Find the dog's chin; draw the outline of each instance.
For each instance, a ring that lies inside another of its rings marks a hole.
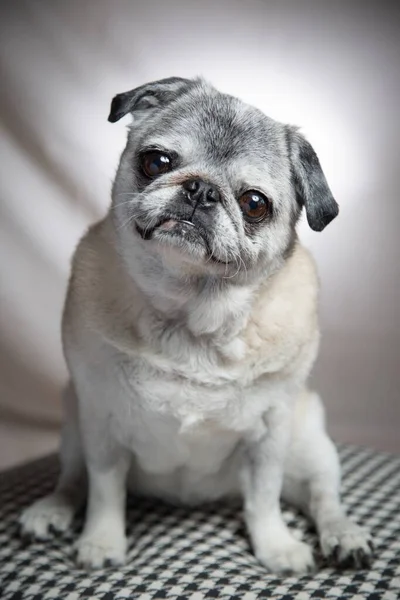
[[[226,266],[228,263],[214,256],[210,249],[208,241],[205,234],[193,223],[189,221],[170,218],[160,221],[157,225],[152,228],[144,228],[136,223],[136,229],[143,240],[156,242],[161,249],[169,249],[177,252],[180,256],[182,260],[200,264],[216,265],[221,265]]]

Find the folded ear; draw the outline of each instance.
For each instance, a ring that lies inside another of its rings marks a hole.
[[[289,151],[297,199],[300,204],[305,206],[306,213],[308,222],[311,228],[316,231],[321,231],[339,214],[339,207],[331,192],[320,164],[318,157],[310,143],[293,127],[287,127],[287,134]]]
[[[118,94],[112,100],[108,121],[112,122],[116,122],[128,113],[135,113],[135,111],[145,111],[157,107],[166,105],[196,83],[192,80],[176,77],[172,77],[145,84],[130,91]]]

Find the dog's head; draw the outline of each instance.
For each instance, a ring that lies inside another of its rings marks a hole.
[[[128,245],[144,256],[173,259],[184,270],[224,277],[238,277],[265,270],[284,256],[293,242],[295,226],[303,205],[312,230],[321,231],[338,213],[338,206],[331,193],[314,150],[296,128],[276,122],[258,110],[233,97],[220,93],[201,79],[170,78],[147,84],[128,92],[117,95],[112,102],[109,121],[115,122],[128,113],[132,113],[133,120],[114,186],[113,195],[113,212],[120,235],[124,237],[124,248]]]

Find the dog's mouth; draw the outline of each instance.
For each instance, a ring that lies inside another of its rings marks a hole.
[[[209,243],[206,232],[200,227],[191,221],[174,217],[166,217],[153,226],[144,228],[136,222],[136,229],[143,240],[150,240],[154,239],[161,242],[165,242],[173,245],[177,244],[180,247],[190,248],[197,251],[201,249],[207,260],[216,263],[227,266],[230,262],[221,260],[213,255]]]
[[[136,228],[143,240],[151,240],[157,232],[174,235],[184,236],[185,232],[197,230],[197,228],[193,222],[176,218],[167,218],[160,220],[155,226],[143,228],[136,222]],[[200,233],[199,233],[200,237],[202,237]]]

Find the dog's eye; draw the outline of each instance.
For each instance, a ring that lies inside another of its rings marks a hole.
[[[269,200],[258,192],[250,190],[248,191],[239,198],[239,204],[245,219],[249,222],[256,223],[262,221],[268,214],[270,206]]]
[[[172,166],[171,160],[169,156],[164,153],[156,151],[151,151],[142,156],[141,162],[141,166],[144,173],[147,177],[152,178],[156,177],[165,173],[171,170]]]

